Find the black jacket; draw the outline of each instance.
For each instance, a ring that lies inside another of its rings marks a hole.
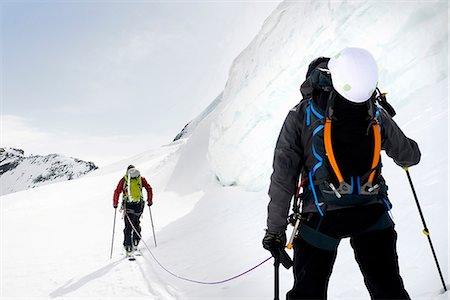
[[[268,230],[274,232],[281,232],[285,230],[292,197],[296,191],[299,178],[301,173],[309,172],[317,162],[307,142],[311,133],[306,129],[306,111],[308,102],[303,100],[288,113],[278,139],[275,150],[269,195],[271,200],[268,206],[268,217],[267,222]],[[339,163],[346,167],[349,172],[359,172],[361,168],[366,169],[364,165],[367,158],[372,156],[374,152],[367,154],[365,149],[373,149],[366,134],[360,134],[366,131],[367,126],[360,128],[368,111],[354,104],[345,103],[346,99],[340,98],[337,103],[341,111],[336,112],[337,120],[333,135],[333,142],[337,149],[335,154]],[[381,127],[382,148],[400,167],[409,167],[418,163],[421,155],[417,143],[406,137],[399,127],[382,108],[378,119]],[[302,212],[317,212],[316,208],[311,198],[306,198],[302,207]],[[326,209],[331,210],[346,208],[341,206],[331,206]],[[348,143],[352,144],[346,150],[341,146]],[[321,104],[316,102],[318,110],[324,110]],[[358,119],[358,115],[363,117]]]

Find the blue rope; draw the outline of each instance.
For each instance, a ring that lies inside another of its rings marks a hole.
[[[269,257],[264,260],[255,266],[239,274],[229,278],[223,280],[217,281],[209,281],[211,282],[195,280],[180,276],[172,272],[162,265],[157,259],[143,239],[142,237],[137,231],[130,219],[128,215],[129,214],[125,214],[134,232],[135,233],[136,233],[147,249],[152,257],[159,266],[165,271],[169,274],[179,279],[193,283],[201,284],[206,285],[211,285],[220,284],[233,280],[242,276],[252,271],[262,265],[268,261],[273,257],[271,256]]]

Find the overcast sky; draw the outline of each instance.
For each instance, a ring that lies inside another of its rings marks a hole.
[[[21,148],[28,154],[41,154],[58,153],[93,161],[101,166],[123,159],[170,142],[186,123],[195,117],[223,90],[232,61],[250,42],[259,31],[264,21],[281,1],[141,1],[137,2],[103,1],[56,2],[9,1],[1,3],[2,112],[1,146]]]

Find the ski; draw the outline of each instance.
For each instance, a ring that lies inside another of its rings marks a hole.
[[[131,252],[127,252],[126,255],[129,261],[133,261],[136,260],[134,253],[134,251],[129,251]]]
[[[131,254],[128,256],[128,260],[131,261],[135,261],[136,259],[134,255],[132,254]]]

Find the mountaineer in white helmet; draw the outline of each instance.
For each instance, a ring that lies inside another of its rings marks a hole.
[[[291,221],[300,220],[297,237],[293,242],[294,254],[294,285],[287,295],[287,299],[326,299],[329,280],[340,240],[348,237],[372,299],[409,299],[400,275],[396,250],[397,233],[388,212],[392,207],[387,194],[387,186],[381,172],[380,150],[384,150],[400,167],[409,167],[418,163],[421,155],[417,143],[406,136],[392,119],[394,112],[377,88],[378,80],[377,65],[372,55],[366,50],[358,48],[345,48],[330,59],[322,57],[317,59],[310,64],[305,81],[300,88],[304,99],[288,113],[276,145],[269,194],[271,199],[268,208],[267,231],[262,245],[276,257],[286,244],[286,229],[291,200],[297,190],[298,182],[302,183],[303,191],[294,203],[294,216]]]

